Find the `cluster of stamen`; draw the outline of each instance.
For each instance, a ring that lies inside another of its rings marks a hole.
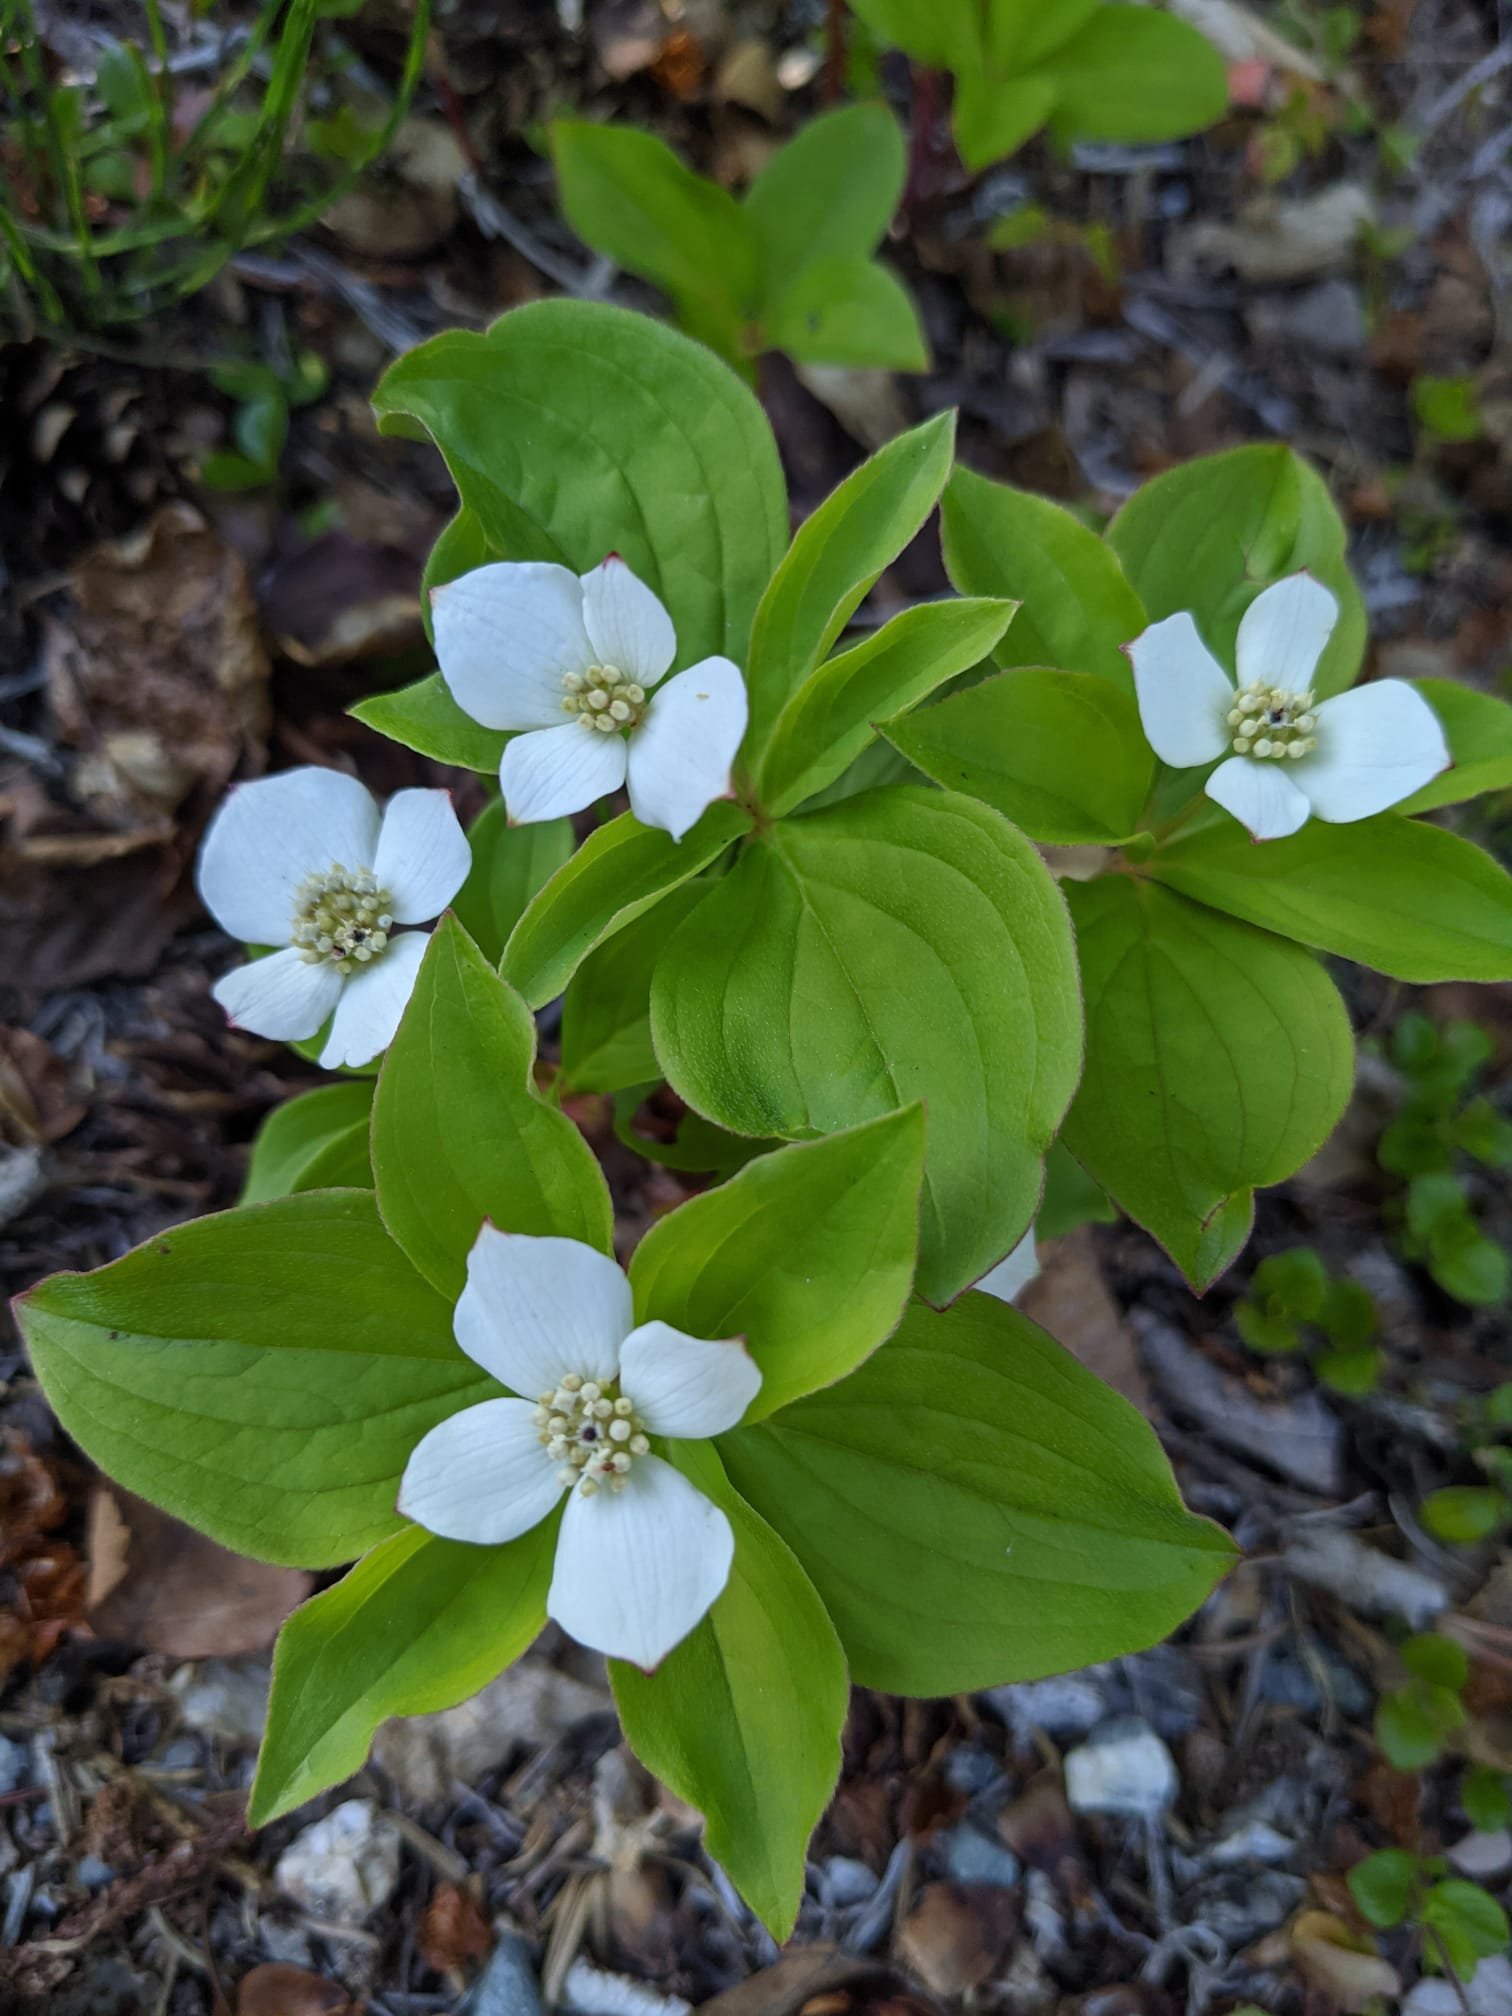
[[[580,726],[592,731],[611,733],[637,727],[645,715],[646,695],[643,687],[612,665],[597,665],[582,673],[572,672],[563,677],[563,710],[576,718]]]
[[[1233,734],[1232,748],[1238,755],[1262,758],[1301,758],[1315,749],[1317,720],[1312,691],[1298,691],[1256,682],[1239,689],[1226,720]]]
[[[650,1442],[630,1400],[609,1386],[568,1373],[556,1389],[542,1394],[533,1416],[540,1443],[558,1467],[558,1481],[587,1497],[604,1488],[617,1492],[623,1490],[635,1458],[649,1452]]]
[[[331,962],[344,977],[377,959],[387,948],[393,923],[391,894],[380,886],[371,870],[353,871],[334,863],[328,872],[309,875],[296,890],[291,942],[307,963]]]

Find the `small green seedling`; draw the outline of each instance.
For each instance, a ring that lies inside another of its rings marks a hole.
[[[1137,143],[1171,140],[1197,133],[1223,117],[1229,103],[1224,62],[1213,45],[1189,25],[1153,7],[1103,4],[1103,0],[1062,0],[1052,7],[1030,0],[893,0],[851,0],[855,12],[880,39],[905,51],[918,65],[954,73],[953,133],[964,163],[975,171],[1013,154],[1044,127],[1064,147],[1078,141]]]
[[[1375,1738],[1390,1763],[1399,1770],[1420,1770],[1442,1756],[1450,1737],[1465,1725],[1467,1718],[1461,1695],[1470,1675],[1466,1654],[1456,1642],[1433,1632],[1410,1636],[1397,1650],[1408,1677],[1401,1687],[1381,1696],[1375,1719]]]
[[[661,139],[635,128],[559,119],[550,131],[564,214],[583,242],[667,293],[684,328],[749,376],[758,353],[776,348],[803,362],[909,370],[927,369],[928,350],[915,305],[898,278],[874,257],[904,189],[905,151],[898,125],[885,106],[861,104],[827,113],[812,121],[767,163],[742,200],[687,167]]]
[[[291,409],[318,401],[329,384],[329,366],[313,352],[305,351],[283,372],[263,362],[238,362],[218,367],[210,373],[216,388],[238,401],[231,428],[236,448],[207,455],[200,471],[203,482],[220,491],[240,491],[275,485],[289,427]]]
[[[1379,1320],[1373,1299],[1358,1282],[1331,1276],[1319,1255],[1312,1248],[1297,1248],[1264,1258],[1255,1269],[1249,1295],[1235,1308],[1235,1324],[1252,1350],[1275,1356],[1307,1351],[1318,1379],[1338,1392],[1357,1396],[1373,1389],[1380,1373],[1380,1353],[1375,1343]]]
[[[1512,1125],[1488,1098],[1472,1090],[1491,1056],[1491,1040],[1479,1025],[1462,1021],[1439,1026],[1418,1012],[1403,1016],[1392,1037],[1391,1058],[1408,1082],[1409,1090],[1400,1111],[1382,1135],[1377,1154],[1382,1167],[1406,1179],[1404,1247],[1410,1257],[1423,1263],[1437,1284],[1456,1299],[1474,1306],[1492,1306],[1505,1300],[1512,1282],[1512,1258],[1482,1230],[1460,1172],[1467,1160],[1496,1171],[1512,1167]]]
[[[1436,1538],[1455,1544],[1473,1544],[1493,1538],[1512,1525],[1512,1449],[1506,1440],[1512,1432],[1512,1382],[1501,1385],[1476,1407],[1466,1426],[1466,1437],[1475,1463],[1488,1476],[1486,1485],[1452,1485],[1431,1493],[1424,1499],[1421,1511],[1424,1524]]]
[[[1510,1937],[1507,1916],[1498,1903],[1477,1883],[1450,1876],[1444,1858],[1417,1855],[1407,1849],[1393,1848],[1371,1854],[1347,1873],[1350,1891],[1363,1916],[1380,1930],[1410,1924],[1422,1935],[1425,1962],[1436,1971],[1451,1971],[1464,1982],[1473,1978],[1480,1960],[1505,1950]]]

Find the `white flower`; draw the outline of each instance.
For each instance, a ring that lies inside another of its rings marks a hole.
[[[1205,793],[1263,840],[1293,835],[1312,814],[1327,822],[1348,823],[1374,815],[1401,801],[1449,766],[1451,759],[1438,718],[1418,693],[1404,681],[1385,679],[1315,702],[1311,682],[1339,615],[1336,599],[1322,584],[1303,572],[1267,587],[1244,612],[1236,641],[1238,689],[1202,642],[1191,614],[1181,612],[1151,626],[1128,646],[1143,729],[1157,756],[1173,767],[1190,768],[1230,754],[1205,782]]]
[[[578,812],[628,783],[631,809],[640,821],[680,839],[714,800],[730,795],[730,771],[748,720],[742,673],[726,657],[707,658],[658,687],[676,656],[675,630],[662,603],[615,554],[581,578],[559,564],[503,562],[482,566],[433,591],[435,645],[441,673],[460,708],[485,727],[524,732],[506,746],[499,773],[510,821],[530,823]]]
[[[211,990],[234,1023],[277,1041],[305,1041],[334,1019],[320,1062],[328,1068],[369,1063],[391,1042],[412,991],[427,935],[394,928],[432,920],[465,881],[471,862],[469,846],[444,789],[407,789],[394,795],[383,814],[361,783],[335,770],[306,766],[234,788],[209,824],[196,877],[202,901],[224,930],[249,944],[281,948],[225,975]]]
[[[761,1375],[740,1341],[699,1341],[655,1320],[635,1327],[630,1283],[612,1258],[571,1239],[507,1234],[485,1225],[469,1256],[466,1285],[456,1307],[453,1330],[463,1351],[520,1398],[491,1399],[455,1413],[423,1437],[406,1465],[398,1501],[400,1512],[441,1537],[485,1545],[503,1544],[540,1523],[566,1493],[546,1611],[574,1638],[593,1649],[652,1669],[696,1625],[725,1587],[733,1558],[734,1538],[726,1515],[650,1447],[650,1438],[703,1439],[735,1427],[761,1385]]]
[[[1008,1255],[975,1284],[976,1289],[1012,1305],[1023,1291],[1041,1273],[1035,1232],[1032,1226]]]

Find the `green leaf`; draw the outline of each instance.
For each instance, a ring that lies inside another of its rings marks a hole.
[[[1447,980],[1504,980],[1512,978],[1512,879],[1487,853],[1459,836],[1421,821],[1407,821],[1388,814],[1337,827],[1313,819],[1292,837],[1256,845],[1239,822],[1227,820],[1189,838],[1180,837],[1151,857],[1147,871],[1169,887],[1210,906],[1317,949],[1359,961],[1395,978],[1420,983]]]
[[[1051,129],[1065,144],[1079,140],[1137,143],[1161,141],[1193,135],[1223,118],[1229,106],[1225,60],[1207,38],[1185,22],[1145,6],[1100,6],[1072,38],[1061,45],[1039,71],[1057,90]]]
[[[511,827],[502,800],[494,799],[468,829],[473,864],[467,879],[453,900],[453,911],[490,963],[498,964],[507,940],[534,896],[571,857],[576,842],[570,820],[557,818]]]
[[[1062,899],[1032,846],[998,816],[968,798],[900,785],[777,824],[762,835],[675,934],[653,977],[652,1022],[656,1051],[672,1086],[698,1111],[732,1132],[799,1138],[838,1131],[922,1098],[929,1114],[918,1286],[931,1300],[947,1301],[1001,1259],[1028,1227],[1038,1202],[1042,1161],[1076,1080],[1080,1042],[1074,957]]]
[[[1149,621],[1115,551],[1071,513],[1049,500],[1014,489],[957,466],[942,499],[943,546],[950,579],[962,594],[1014,596],[1022,606],[996,654],[999,664],[1053,666],[1068,671],[1099,674],[1132,695],[1132,673],[1121,648],[1140,635]]]
[[[825,112],[803,124],[791,140],[769,158],[751,185],[742,208],[760,246],[764,298],[770,302],[804,270],[822,261],[855,259],[871,253],[884,237],[902,194],[906,168],[905,144],[895,116],[884,103],[854,104]]]
[[[1252,1282],[1252,1293],[1277,1304],[1290,1316],[1305,1321],[1316,1321],[1321,1315],[1329,1286],[1327,1269],[1315,1249],[1300,1247],[1266,1257],[1256,1267]]]
[[[811,1577],[842,1639],[855,1681],[910,1696],[949,1694],[1063,1671],[1140,1648],[1164,1637],[1199,1604],[1235,1558],[1226,1534],[1185,1511],[1154,1433],[1136,1411],[1027,1320],[992,1297],[969,1294],[942,1316],[915,1304],[894,1337],[847,1379],[719,1442],[732,1484],[787,1541]]]
[[[819,1598],[787,1544],[729,1486],[709,1445],[677,1445],[678,1466],[728,1513],[737,1545],[729,1583],[705,1618],[650,1675],[619,1661],[609,1662],[616,1702],[630,1746],[655,1775],[707,1817],[706,1846],[774,1937],[782,1941],[791,1933],[803,1891],[807,1840],[831,1797],[840,1767],[840,1735],[850,1695],[844,1653]]]
[[[373,1080],[348,1080],[321,1086],[286,1101],[267,1115],[254,1140],[240,1203],[248,1204],[307,1190],[341,1187],[368,1188],[373,1184],[367,1143],[373,1094]]]
[[[590,953],[567,984],[562,1010],[561,1057],[564,1080],[571,1090],[607,1094],[656,1083],[661,1077],[650,1031],[650,992],[653,969],[672,933],[705,893],[703,885],[693,881],[670,891],[651,909]]]
[[[887,738],[920,769],[944,786],[982,800],[1016,824],[1033,839],[1046,843],[1113,842],[1128,837],[1136,828],[1154,777],[1154,759],[1131,696],[1096,674],[1023,667],[1010,670],[954,693],[905,721],[886,723]]]
[[[753,823],[749,814],[731,802],[715,802],[679,843],[663,830],[643,826],[628,812],[597,829],[533,898],[506,944],[501,971],[534,1009],[561,994],[579,965],[593,950],[718,859]]]
[[[372,695],[354,704],[347,712],[376,732],[437,762],[496,776],[509,734],[481,727],[456,704],[438,671],[402,688]]]
[[[700,345],[643,315],[598,303],[552,299],[512,310],[483,334],[450,331],[411,350],[389,368],[374,397],[381,420],[411,415],[431,433],[484,537],[504,558],[559,560],[584,573],[614,550],[664,600],[676,626],[680,664],[721,653],[744,665],[754,609],[787,545],[788,516],[781,470],[770,428],[755,397],[737,376]]]
[[[1250,1349],[1266,1355],[1291,1355],[1300,1349],[1302,1338],[1295,1320],[1270,1308],[1242,1302],[1234,1310],[1235,1324],[1243,1341]]]
[[[430,1714],[457,1705],[486,1685],[527,1648],[543,1626],[558,1523],[553,1516],[506,1545],[482,1547],[447,1541],[409,1524],[362,1559],[337,1585],[306,1602],[286,1621],[275,1650],[267,1726],[249,1805],[249,1824],[259,1828],[362,1768],[377,1726],[391,1716]]]
[[[983,58],[981,35],[976,6],[955,0],[883,0],[852,0],[853,10],[882,42],[901,49],[932,68],[955,68]]]
[[[926,371],[931,363],[928,345],[912,295],[891,269],[873,259],[833,257],[808,265],[765,310],[761,324],[765,346],[781,349],[803,362],[906,371]]]
[[[1418,1882],[1418,1857],[1404,1849],[1387,1849],[1368,1856],[1348,1871],[1346,1880],[1356,1904],[1369,1923],[1381,1929],[1390,1929],[1402,1923],[1408,1914]]]
[[[1475,378],[1472,374],[1438,375],[1424,373],[1414,377],[1411,387],[1412,406],[1417,419],[1428,432],[1447,442],[1463,443],[1476,440],[1485,431]]]
[[[992,647],[1012,619],[1014,605],[1000,601],[953,599],[917,606],[894,617],[863,642],[824,663],[791,695],[778,717],[757,777],[757,791],[769,813],[782,815],[835,781],[874,742],[880,722],[893,740],[893,717],[904,714],[947,680],[973,667]]]
[[[947,412],[895,439],[852,473],[802,525],[772,577],[756,613],[746,670],[751,722],[746,741],[748,760],[759,759],[782,706],[829,650],[881,573],[918,531],[934,505],[948,475],[954,440],[954,415]]]
[[[276,475],[279,461],[288,433],[289,413],[287,400],[280,388],[240,405],[233,418],[233,437],[240,452],[270,480]]]
[[[1353,1080],[1353,1045],[1347,1016],[1335,987],[1315,959],[1283,940],[1256,931],[1122,874],[1065,886],[1076,928],[1087,1014],[1087,1052],[1082,1084],[1063,1131],[1067,1146],[1122,1207],[1166,1247],[1198,1293],[1242,1250],[1252,1224],[1254,1188],[1283,1181],[1320,1147],[1347,1104]]]
[[[1472,1827],[1481,1832],[1497,1832],[1512,1823],[1512,1802],[1506,1776],[1494,1768],[1481,1765],[1467,1769],[1461,1787],[1461,1803]]]
[[[178,1226],[91,1275],[56,1275],[23,1297],[17,1309],[35,1371],[58,1418],[101,1468],[130,1489],[238,1552],[281,1563],[323,1568],[349,1561],[398,1528],[395,1500],[404,1465],[418,1440],[448,1414],[497,1390],[455,1346],[451,1306],[416,1273],[382,1227],[371,1192],[324,1190],[247,1206]]]
[[[1451,1486],[1429,1493],[1422,1502],[1421,1513],[1424,1525],[1436,1538],[1454,1544],[1470,1545],[1494,1537],[1512,1518],[1512,1507],[1502,1492],[1491,1487]]]
[[[1145,484],[1117,513],[1107,535],[1152,623],[1184,610],[1191,612],[1209,649],[1232,668],[1238,625],[1247,607],[1266,586],[1297,571],[1310,570],[1340,599],[1341,615],[1313,682],[1320,697],[1342,691],[1357,677],[1368,630],[1363,604],[1346,565],[1346,529],[1320,476],[1289,448],[1276,444],[1254,444],[1182,464]]]
[[[962,160],[968,168],[978,172],[1011,155],[1047,123],[1056,105],[1055,83],[1042,72],[1007,78],[994,77],[976,69],[962,69],[958,74],[952,109],[952,128]]]
[[[1423,678],[1410,682],[1432,707],[1443,728],[1453,761],[1452,767],[1391,809],[1399,817],[1465,801],[1487,791],[1512,789],[1512,707],[1490,695],[1453,679]]]
[[[466,1280],[466,1260],[485,1219],[510,1232],[573,1238],[607,1252],[612,1251],[612,1208],[606,1183],[591,1150],[571,1120],[539,1097],[534,1088],[535,1025],[521,1000],[497,975],[454,919],[442,918],[426,951],[409,1004],[380,1071],[373,1113],[373,1164],[383,1221],[415,1265],[442,1293],[455,1300]]]
[[[1372,1345],[1320,1350],[1312,1363],[1319,1381],[1332,1390],[1348,1397],[1359,1397],[1374,1391],[1379,1382],[1383,1355]]]
[[[1401,1663],[1410,1674],[1437,1687],[1460,1693],[1469,1679],[1469,1661],[1464,1649],[1454,1640],[1434,1632],[1423,1632],[1409,1637],[1397,1648]]]
[[[1046,1159],[1044,1192],[1035,1223],[1036,1236],[1046,1240],[1061,1236],[1086,1223],[1114,1223],[1120,1215],[1105,1193],[1068,1151],[1062,1141],[1057,1140],[1052,1146]]]
[[[761,1156],[717,1188],[694,1198],[654,1224],[633,1255],[630,1272],[639,1321],[659,1319],[700,1338],[742,1337],[762,1374],[762,1385],[745,1418],[758,1421],[802,1395],[846,1376],[890,1334],[902,1315],[913,1277],[925,1135],[923,1110],[915,1105],[845,1132]]]
[[[731,357],[739,355],[742,326],[756,316],[759,297],[757,233],[727,190],[689,169],[659,137],[633,127],[559,118],[550,125],[549,135],[564,214],[577,235],[595,250],[662,289],[696,325],[696,332]]]
[[[1425,1931],[1437,1934],[1456,1973],[1469,1982],[1473,1977],[1480,1959],[1506,1951],[1512,1931],[1503,1907],[1479,1884],[1455,1877],[1434,1884],[1423,1900],[1420,1916]]]

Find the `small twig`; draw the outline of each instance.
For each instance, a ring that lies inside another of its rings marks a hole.
[[[548,248],[487,189],[471,169],[458,178],[457,189],[463,203],[484,236],[504,240],[564,292],[575,298],[595,300],[607,297],[615,267],[606,260],[596,259],[585,272],[580,272]]]
[[[1512,38],[1499,43],[1429,105],[1415,130],[1415,137],[1421,146],[1448,119],[1469,96],[1512,64]]]

